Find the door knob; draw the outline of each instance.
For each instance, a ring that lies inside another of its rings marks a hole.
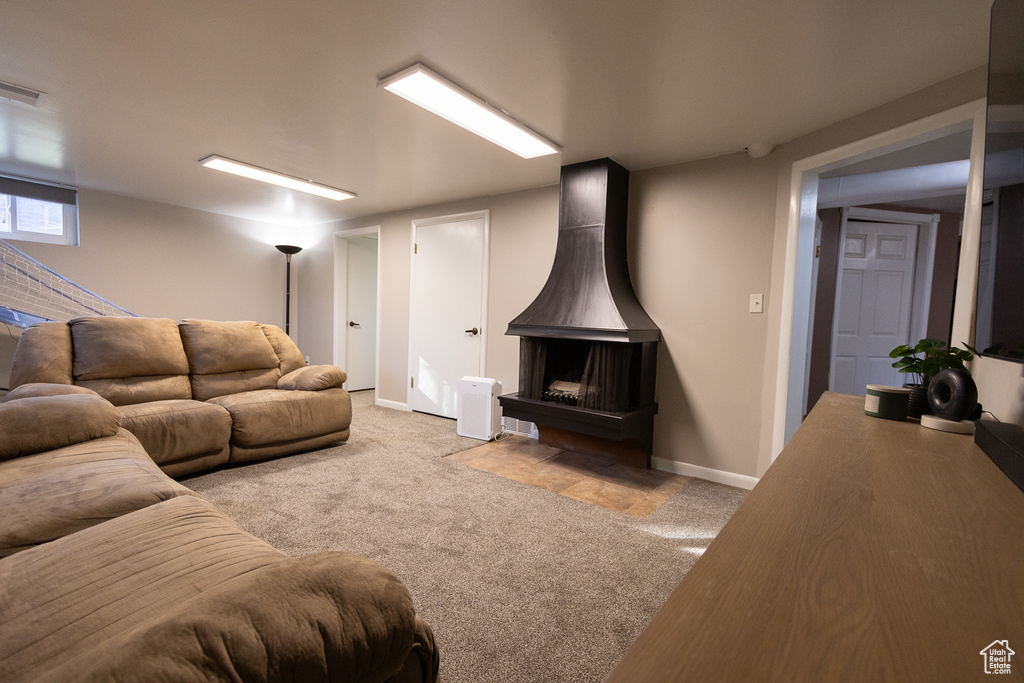
[[[479,333],[479,329],[476,327],[473,328],[468,330],[465,330],[466,333],[472,335],[476,335]]]
[[[347,324],[351,327],[356,328],[360,327],[360,324],[353,321],[351,321]]]

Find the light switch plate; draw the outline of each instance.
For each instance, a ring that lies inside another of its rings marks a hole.
[[[763,313],[763,294],[750,294],[749,309],[750,313]]]

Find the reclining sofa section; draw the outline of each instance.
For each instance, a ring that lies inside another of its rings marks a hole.
[[[0,403],[0,673],[0,681],[324,681],[431,683],[438,678],[439,657],[430,626],[418,616],[408,592],[395,575],[369,559],[334,551],[290,558],[247,533],[221,512],[161,471],[145,452],[135,436],[121,428],[122,412],[89,390],[68,385],[69,394],[31,396]],[[58,391],[62,385],[35,385]]]
[[[351,399],[342,386],[347,374],[331,365],[306,366],[300,350],[279,327],[251,322],[228,322],[142,318],[84,317],[65,322],[41,322],[24,331],[15,354],[11,376],[12,393],[4,400],[74,392],[97,393],[121,410],[123,427],[136,436],[155,463],[170,476],[182,476],[230,462],[250,461],[317,448],[347,440],[351,418]]]

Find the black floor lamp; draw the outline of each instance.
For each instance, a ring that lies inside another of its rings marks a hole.
[[[290,245],[275,245],[275,248],[286,255],[286,319],[285,330],[286,334],[290,334],[290,267],[292,255],[301,251],[302,247]]]

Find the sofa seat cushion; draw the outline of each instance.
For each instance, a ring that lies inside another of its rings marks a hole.
[[[172,480],[156,466],[133,435],[123,429],[113,435],[0,463],[0,508],[2,515],[0,526],[0,557],[71,534],[80,530],[174,497],[195,495],[192,491]]]
[[[187,375],[166,375],[164,376],[152,376],[85,380],[79,380],[78,385],[99,394],[116,406],[120,406],[166,399],[192,399],[191,387]]]
[[[222,453],[223,457],[221,463],[209,463],[210,467],[227,461],[227,449],[231,436],[231,415],[222,407],[214,404],[191,400],[163,400],[124,406],[119,409],[122,415],[122,426],[136,436],[154,461],[161,466],[207,454]]]
[[[435,680],[438,656],[429,627],[416,616],[408,591],[393,574],[370,560],[337,551],[292,559],[241,530],[231,519],[200,498],[170,500],[0,561],[0,680],[66,681],[71,680],[279,681],[317,680],[386,681],[400,672],[404,680]]]
[[[223,406],[232,416],[232,443],[244,447],[254,447],[300,441],[308,438],[347,430],[351,420],[351,400],[346,390],[335,388],[322,391],[305,391],[261,390],[213,398],[208,402]]]
[[[53,396],[40,396],[21,398],[0,404],[0,461],[24,456],[116,434],[120,426],[121,416],[109,402],[94,394],[66,394]]]
[[[192,375],[191,380],[192,397],[200,401],[204,401],[217,397],[237,393],[276,388],[281,375],[279,368],[244,370],[218,374]]]

